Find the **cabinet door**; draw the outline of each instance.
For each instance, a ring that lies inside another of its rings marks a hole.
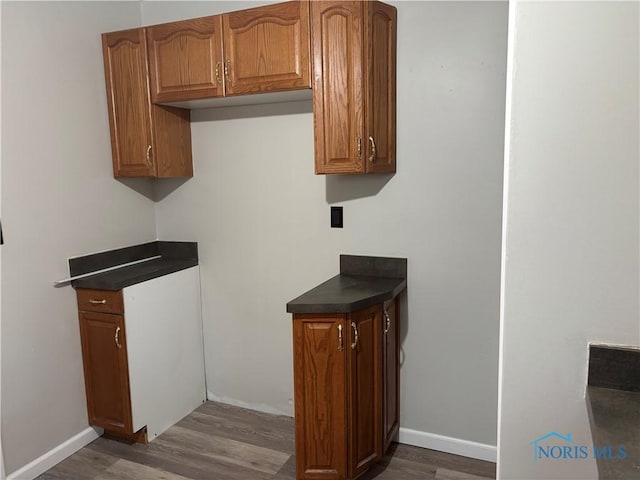
[[[396,8],[376,1],[366,2],[365,43],[366,81],[365,94],[366,142],[366,173],[385,173],[396,172],[396,149],[395,145],[396,127]]]
[[[315,315],[295,314],[293,319],[294,351],[295,424],[296,448],[296,479],[301,480],[317,480],[330,479],[337,480],[346,478],[347,449],[346,400],[347,391],[346,378],[347,330],[344,315]]]
[[[365,2],[351,1],[344,2],[322,1],[311,1],[311,29],[313,65],[313,94],[315,157],[315,170],[317,174],[340,173],[364,173],[363,157],[367,139],[363,138],[363,11]]]
[[[309,33],[309,2],[298,0],[230,13],[223,16],[226,95],[240,94],[310,88]]]
[[[155,176],[154,164],[151,156],[152,152],[151,116],[148,86],[146,37],[142,28],[103,34],[103,51],[108,102],[114,175],[118,177],[141,176]]]
[[[152,133],[153,149],[151,156],[156,167],[156,177],[193,177],[193,169],[190,121],[190,111],[185,109],[158,105],[151,105],[152,115]]]
[[[350,478],[355,478],[380,459],[382,446],[381,420],[382,416],[381,327],[381,304],[349,315],[349,342],[348,369],[350,377],[348,406],[349,426],[349,466]]]
[[[89,423],[117,433],[132,434],[132,423],[130,403],[129,382],[127,363],[126,342],[123,316],[119,315],[88,312],[80,312],[79,317],[84,371]]]
[[[397,435],[399,428],[399,357],[400,337],[398,307],[397,299],[384,303],[383,322],[383,409],[383,455]]]
[[[175,22],[148,27],[147,32],[149,48],[150,65],[151,97],[154,103],[178,101],[222,96],[224,92],[223,79],[221,23],[221,16],[211,16],[189,20]]]

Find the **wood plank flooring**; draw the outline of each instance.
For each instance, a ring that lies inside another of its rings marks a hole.
[[[104,438],[98,439],[40,476],[36,480],[295,480],[294,427],[292,418],[267,414],[218,403],[207,402],[147,445],[131,445]],[[364,480],[486,480],[495,478],[495,463],[488,462],[400,444],[393,444],[383,461],[360,478]]]

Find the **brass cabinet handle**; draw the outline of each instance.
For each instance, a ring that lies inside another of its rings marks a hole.
[[[360,160],[362,157],[362,140],[361,136],[358,136],[357,139],[357,158]]]
[[[149,167],[151,167],[151,158],[150,153],[151,155],[152,146],[150,145],[148,145],[146,151],[146,161]]]
[[[369,157],[369,161],[370,163],[374,163],[377,157],[377,150],[374,138],[371,136],[369,136],[369,140],[371,147],[371,154]]]
[[[97,300],[91,299],[90,298],[89,303],[96,305],[103,305],[107,303],[107,300],[105,299]]]
[[[384,315],[386,322],[384,333],[385,335],[389,333],[391,326],[391,321],[387,311],[385,309],[384,311]]]
[[[338,349],[339,351],[343,351],[344,350],[343,337],[343,328],[342,324],[339,324],[338,327]]]
[[[221,62],[217,61],[219,62],[216,62],[215,71],[215,77],[218,84],[221,84],[222,82],[220,75],[220,72]]]
[[[118,349],[121,349],[122,347],[122,346],[119,341],[119,335],[121,330],[122,329],[118,326],[115,331],[114,341]]]
[[[355,322],[351,322],[351,325],[353,329],[354,333],[354,341],[351,345],[351,348],[355,350],[356,349],[359,342],[359,336],[357,327]]]
[[[230,61],[225,61],[224,64],[224,73],[226,82],[231,83],[229,75]]]

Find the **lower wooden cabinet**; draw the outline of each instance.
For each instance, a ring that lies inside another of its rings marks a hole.
[[[397,305],[395,300],[350,313],[338,314],[293,314],[296,451],[296,476],[297,480],[353,479],[359,476],[380,459],[396,434],[399,422],[398,395],[398,344]]]
[[[399,312],[397,298],[384,303],[383,316],[383,349],[382,353],[383,363],[383,426],[383,451],[387,450],[393,440],[397,438],[400,424],[399,419],[400,366],[399,361],[400,347]]]
[[[89,424],[103,428],[106,433],[132,441],[145,443],[152,440],[204,402],[206,397],[200,304],[199,266],[186,269],[123,288],[117,291],[77,288],[77,295],[88,417]]]
[[[381,309],[379,305],[347,315],[349,350],[347,354],[349,383],[347,402],[349,416],[348,420],[349,456],[348,478],[355,478],[366,470],[382,456],[382,399],[381,344]]]
[[[293,326],[294,342],[294,382],[296,457],[296,479],[314,478],[338,479],[346,478],[347,470],[347,347],[347,321],[344,315],[314,315],[294,314]]]
[[[87,394],[87,404],[89,423],[109,431],[126,435],[133,435],[132,426],[129,387],[129,381],[126,342],[124,327],[124,319],[122,315],[91,312],[80,312],[79,316],[86,390]]]

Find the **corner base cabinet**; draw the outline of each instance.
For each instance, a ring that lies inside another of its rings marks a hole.
[[[84,373],[89,424],[103,428],[107,434],[128,440],[144,443],[153,439],[205,401],[204,370],[198,267],[193,267],[114,291],[77,288],[77,295]]]
[[[397,302],[395,298],[386,302],[348,313],[293,313],[296,458],[296,480],[332,480],[355,479],[380,460],[397,433],[399,424],[399,336]]]

